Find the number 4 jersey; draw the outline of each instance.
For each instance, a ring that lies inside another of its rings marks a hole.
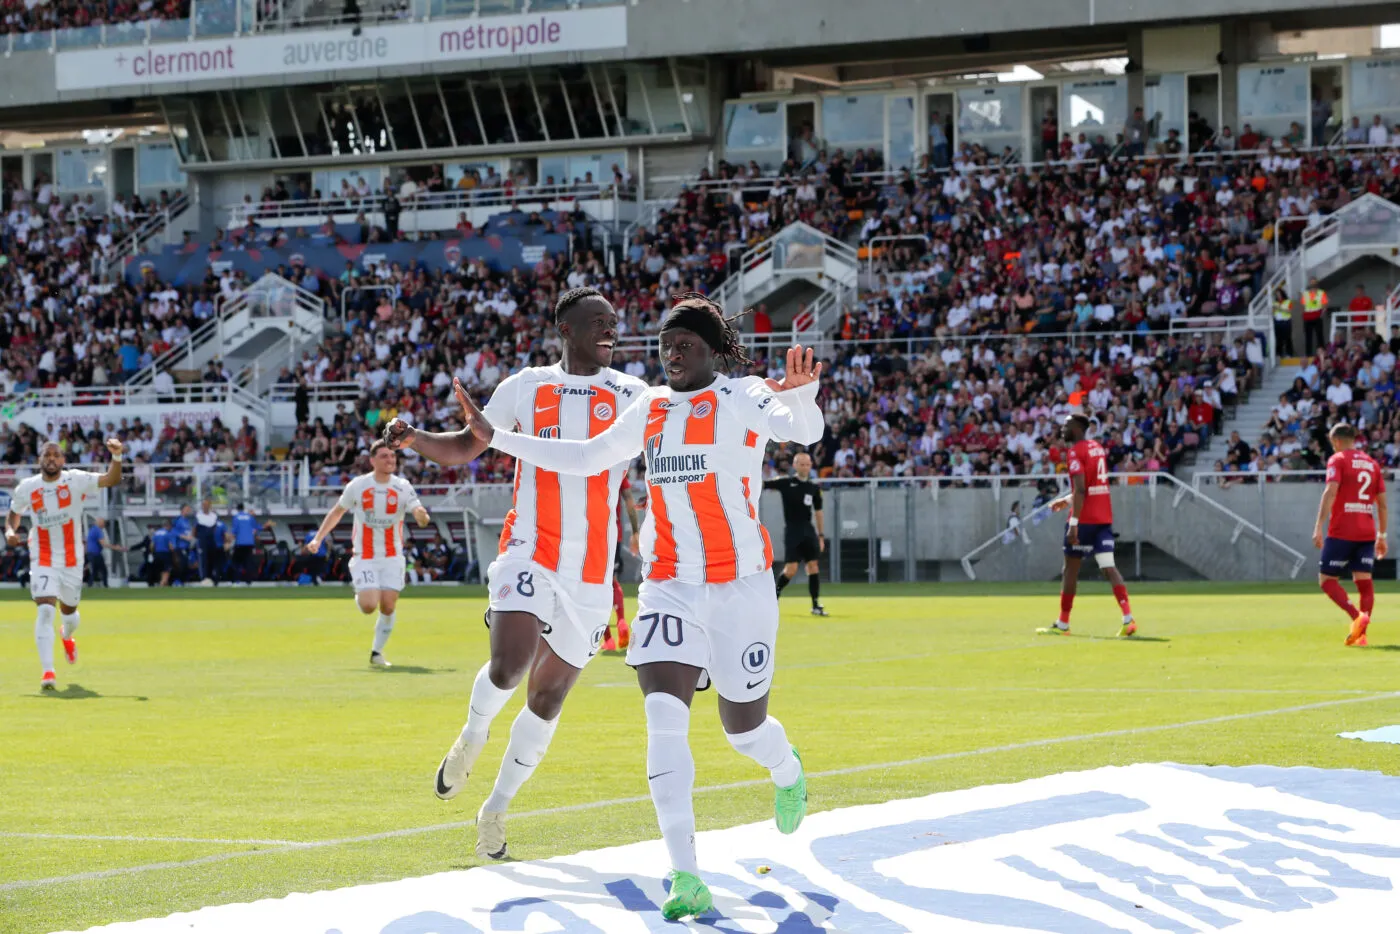
[[[1112,503],[1104,448],[1097,441],[1085,439],[1074,444],[1070,451],[1068,467],[1070,475],[1084,475],[1086,496],[1082,512],[1077,517],[1082,525],[1112,525]]]
[[[1378,464],[1368,455],[1356,449],[1334,453],[1327,463],[1326,482],[1338,484],[1338,491],[1332,507],[1327,537],[1351,541],[1374,541],[1377,532],[1374,514],[1375,499],[1385,491],[1383,475]]]

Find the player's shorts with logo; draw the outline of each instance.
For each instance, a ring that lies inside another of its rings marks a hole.
[[[64,605],[77,606],[81,598],[83,579],[83,569],[80,565],[72,568],[59,568],[31,566],[29,583],[32,598],[55,597]]]
[[[528,559],[503,553],[488,568],[487,575],[490,597],[489,609],[494,612],[522,612],[536,616],[543,624],[542,636],[556,655],[573,667],[582,668],[596,655],[603,641],[612,611],[612,586],[585,584],[563,578]]]
[[[818,538],[815,527],[808,523],[795,526],[789,526],[785,529],[784,538],[785,547],[784,558],[786,563],[804,563],[819,560],[820,550]]]
[[[1063,552],[1066,556],[1083,557],[1100,554],[1112,554],[1116,545],[1111,524],[1079,524],[1077,538],[1078,545],[1070,546],[1068,538],[1069,526],[1065,529]]]
[[[765,571],[722,584],[695,584],[671,580],[642,582],[638,592],[638,610],[633,619],[627,662],[631,667],[660,662],[675,662],[705,669],[719,694],[729,701],[742,703],[760,699],[771,689],[778,624],[778,603],[771,573]]]
[[[405,585],[406,562],[402,556],[381,558],[351,558],[349,566],[353,587],[356,593],[367,589],[402,591]]]
[[[1328,537],[1324,541],[1319,563],[1319,573],[1328,576],[1338,576],[1344,571],[1373,573],[1375,563],[1375,540],[1359,541]]]

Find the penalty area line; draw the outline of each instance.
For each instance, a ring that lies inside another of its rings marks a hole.
[[[1193,720],[1039,739],[891,761],[809,772],[808,778],[834,777],[888,770],[985,755],[1112,738],[1142,735],[1316,710],[1348,705],[1400,698],[1400,691],[1395,691]],[[155,871],[192,867],[255,856],[290,853],[463,829],[475,825],[475,820],[459,821],[321,841],[293,842],[280,846],[211,855],[190,860],[170,861],[45,878],[0,883],[0,892],[109,878]],[[515,821],[532,818],[651,802],[649,794],[518,812],[510,816]],[[703,794],[769,785],[772,780],[763,778],[697,787],[693,793]]]

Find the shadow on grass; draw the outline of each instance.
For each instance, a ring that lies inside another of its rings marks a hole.
[[[421,666],[409,665],[395,665],[389,668],[379,669],[365,669],[372,673],[390,675],[396,674],[419,675],[455,674],[458,670],[454,668],[443,668],[435,669]]]
[[[1169,643],[1173,640],[1167,637],[1137,636],[1125,637],[1089,635],[1074,633],[1070,637],[1098,641],[1106,641],[1125,644],[1140,643]]]
[[[30,696],[49,699],[70,700],[105,699],[112,700],[130,700],[140,702],[147,702],[149,697],[140,695],[105,695],[76,683],[68,683],[61,690],[51,691],[44,691]]]
[[[1400,652],[1400,644],[1387,644],[1385,645],[1369,645],[1365,647],[1372,651],[1396,652]]]

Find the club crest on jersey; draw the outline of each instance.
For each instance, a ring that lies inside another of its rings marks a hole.
[[[537,432],[538,437],[548,439],[558,439],[560,435],[560,430],[558,425],[553,425],[540,428]]]
[[[68,508],[72,502],[70,488],[66,485],[59,485],[55,490],[58,507],[61,509]]]
[[[703,401],[693,406],[692,413],[694,417],[702,419],[708,417],[712,410],[711,404],[707,401]]]
[[[613,415],[613,411],[612,406],[605,402],[600,402],[595,405],[593,411],[594,418],[600,421],[607,421],[611,419]]]

